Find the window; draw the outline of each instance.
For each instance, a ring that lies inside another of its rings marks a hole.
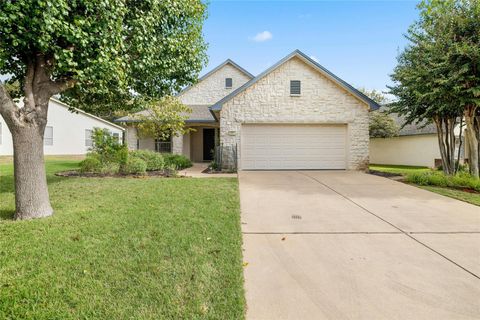
[[[155,150],[156,152],[165,153],[170,153],[172,152],[172,148],[171,137],[164,139],[155,139]]]
[[[301,81],[299,80],[291,80],[290,83],[290,95],[300,95],[301,93]]]
[[[45,127],[44,138],[44,145],[53,145],[53,127],[51,126],[47,126]]]
[[[233,84],[233,82],[232,78],[226,78],[225,81],[225,88],[229,89],[232,88]]]
[[[92,137],[93,130],[90,129],[86,129],[85,132],[85,146],[91,147],[93,146],[93,142]]]
[[[118,143],[119,141],[120,143],[120,138],[119,133],[112,133],[112,135]]]

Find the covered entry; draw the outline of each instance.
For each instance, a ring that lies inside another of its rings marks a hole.
[[[347,133],[347,125],[305,124],[243,124],[241,128],[241,169],[246,170],[279,169],[345,169],[347,157],[346,147]]]

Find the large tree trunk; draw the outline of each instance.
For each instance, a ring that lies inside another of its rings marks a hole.
[[[437,135],[441,157],[442,163],[442,167],[444,174],[451,175],[455,173],[455,158],[454,154],[455,148],[455,142],[454,129],[456,122],[456,118],[446,118],[438,116],[433,118],[433,119],[437,129]]]
[[[50,80],[50,67],[54,62],[39,54],[26,61],[26,72],[23,86],[24,100],[24,106],[20,108],[15,104],[4,86],[0,82],[0,113],[7,124],[12,134],[14,150],[14,160],[16,219],[27,219],[43,217],[52,215],[53,211],[49,201],[49,197],[46,179],[43,150],[43,140],[45,127],[47,122],[48,106],[50,97],[65,90],[74,84],[73,80],[55,81]]]
[[[467,142],[469,149],[469,166],[471,175],[477,178],[479,177],[479,147],[478,134],[476,131],[474,122],[475,120],[476,111],[477,107],[473,105],[465,107],[464,116],[466,125],[466,129],[468,133],[468,137]]]
[[[45,171],[43,148],[43,139],[45,126],[32,126],[34,125],[20,128],[12,132],[14,151],[15,201],[16,199],[16,208],[15,219],[29,219],[49,216],[53,214],[53,210],[50,204]]]

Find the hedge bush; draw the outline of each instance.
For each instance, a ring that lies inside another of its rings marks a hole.
[[[130,151],[130,157],[132,157],[140,159],[146,162],[147,167],[146,170],[149,171],[156,171],[164,169],[165,165],[165,162],[163,156],[159,153],[153,151],[147,150],[138,150],[134,151]]]
[[[406,180],[408,182],[420,185],[428,185],[444,187],[461,188],[466,188],[475,190],[480,192],[480,179],[477,179],[465,172],[461,172],[453,176],[449,176],[437,171],[430,171],[432,172],[412,173],[407,175]]]
[[[147,170],[147,163],[143,160],[139,158],[133,157],[129,157],[127,161],[122,167],[122,173],[127,174],[145,174]]]
[[[190,159],[189,159],[183,155],[164,153],[163,156],[165,164],[165,166],[170,168],[174,167],[178,170],[181,170],[187,168],[192,167],[193,164]]]
[[[85,173],[95,173],[100,172],[100,171],[102,164],[98,157],[89,154],[84,160],[80,162],[80,172]]]

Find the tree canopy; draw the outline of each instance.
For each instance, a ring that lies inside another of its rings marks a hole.
[[[110,114],[114,109],[130,108],[140,101],[138,97],[162,97],[194,82],[206,62],[206,45],[202,37],[202,27],[205,16],[205,5],[199,0],[54,0],[27,0],[17,1],[8,0],[0,2],[0,74],[12,75],[9,82],[18,81],[23,89],[28,67],[41,58],[48,67],[49,78],[58,86],[50,90],[55,94],[62,93],[63,99],[70,104],[96,114]],[[15,96],[22,96],[25,92],[17,92]]]
[[[53,213],[49,200],[43,157],[43,137],[48,115],[48,102],[53,95],[61,95],[61,99],[73,106],[98,115],[110,116],[117,110],[133,109],[139,105],[173,93],[194,82],[206,62],[206,45],[202,37],[202,28],[206,13],[206,6],[199,0],[1,0],[0,5],[0,74],[8,75],[10,87],[0,83],[0,113],[7,124],[13,137],[16,205],[16,219],[26,219],[47,216]],[[12,99],[22,97],[24,104],[20,109]]]
[[[480,8],[478,0],[426,0],[419,3],[420,19],[410,27],[406,36],[409,44],[398,57],[398,63],[392,75],[393,85],[389,91],[399,99],[392,106],[391,111],[396,112],[404,116],[408,123],[417,123],[425,121],[432,121],[436,124],[439,137],[439,144],[445,171],[453,174],[455,165],[454,157],[455,141],[454,128],[459,119],[464,115],[468,131],[474,132],[472,119],[476,109],[480,104],[480,76],[479,72],[480,50]],[[478,176],[478,160],[477,156],[472,156],[471,162],[472,174]],[[475,148],[473,154],[477,153],[478,143],[470,138],[471,148]]]

